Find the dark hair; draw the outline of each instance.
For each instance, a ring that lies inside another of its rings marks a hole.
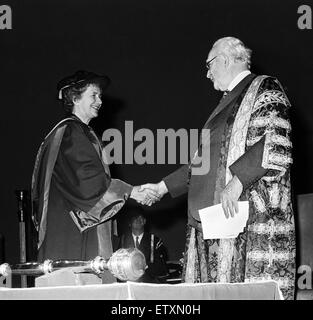
[[[62,90],[62,103],[64,108],[67,113],[72,113],[74,105],[74,100],[79,99],[80,99],[82,95],[87,89],[90,85],[94,85],[100,88],[101,89],[100,83],[95,80],[92,81],[79,83],[71,86]]]
[[[130,222],[131,223],[132,221],[140,216],[141,216],[146,219],[146,215],[144,209],[141,207],[136,207],[133,209],[128,211],[128,219]]]
[[[130,221],[131,223],[136,219],[140,217],[144,218],[145,220],[146,218],[146,217],[144,213],[136,213],[138,214],[134,214],[130,216]]]

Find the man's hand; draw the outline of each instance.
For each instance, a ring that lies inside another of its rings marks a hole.
[[[149,184],[142,185],[140,189],[141,191],[145,190],[149,190],[149,189],[154,191],[158,194],[159,198],[159,201],[168,191],[168,190],[164,182],[165,181],[160,181],[159,183],[155,184],[147,183]]]
[[[226,218],[229,218],[229,213],[233,218],[236,211],[237,214],[238,212],[238,200],[243,190],[243,187],[240,181],[237,177],[238,176],[234,176],[226,186],[224,190],[222,191],[220,196],[221,200],[222,207],[224,211]]]
[[[130,197],[131,198],[137,201],[138,203],[150,206],[157,201],[161,200],[159,194],[155,191],[151,189],[146,188],[140,189],[143,187],[141,186],[137,186],[133,187]]]

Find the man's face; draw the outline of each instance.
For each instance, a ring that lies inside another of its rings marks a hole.
[[[132,230],[141,231],[145,230],[144,229],[144,226],[146,221],[144,217],[143,216],[140,216],[136,217],[132,220],[131,225]]]
[[[90,120],[98,116],[98,112],[101,106],[102,101],[101,100],[101,91],[99,87],[95,85],[91,84],[87,88],[82,94],[80,99],[79,99],[74,102],[76,110],[80,116],[81,115],[84,119],[88,119]]]
[[[213,48],[210,52],[207,59],[207,63],[209,63],[207,74],[207,78],[209,78],[213,83],[215,90],[219,90],[223,91],[227,89],[228,85],[230,82],[228,78],[230,78],[229,77],[226,60],[224,59],[226,58],[224,54],[220,53],[218,53],[216,49]]]

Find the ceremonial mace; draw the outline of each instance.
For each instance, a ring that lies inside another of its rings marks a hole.
[[[135,248],[130,248],[126,249],[119,249],[107,260],[99,256],[92,260],[87,261],[67,260],[46,260],[42,263],[34,262],[30,262],[22,263],[10,266],[9,264],[5,263],[0,265],[0,275],[7,277],[12,274],[23,275],[30,275],[37,276],[51,273],[54,271],[67,268],[70,268],[74,271],[100,274],[107,270],[108,270],[117,278],[123,281],[135,281],[141,277],[144,273],[146,268],[146,263],[144,254],[139,250]]]

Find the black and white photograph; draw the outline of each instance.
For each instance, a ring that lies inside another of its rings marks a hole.
[[[313,89],[313,58],[312,1],[254,0],[2,0],[0,4],[1,169],[0,234],[0,300],[106,300],[105,315],[144,318],[175,316],[196,317],[204,313],[203,300],[313,300],[313,107],[311,94]]]

